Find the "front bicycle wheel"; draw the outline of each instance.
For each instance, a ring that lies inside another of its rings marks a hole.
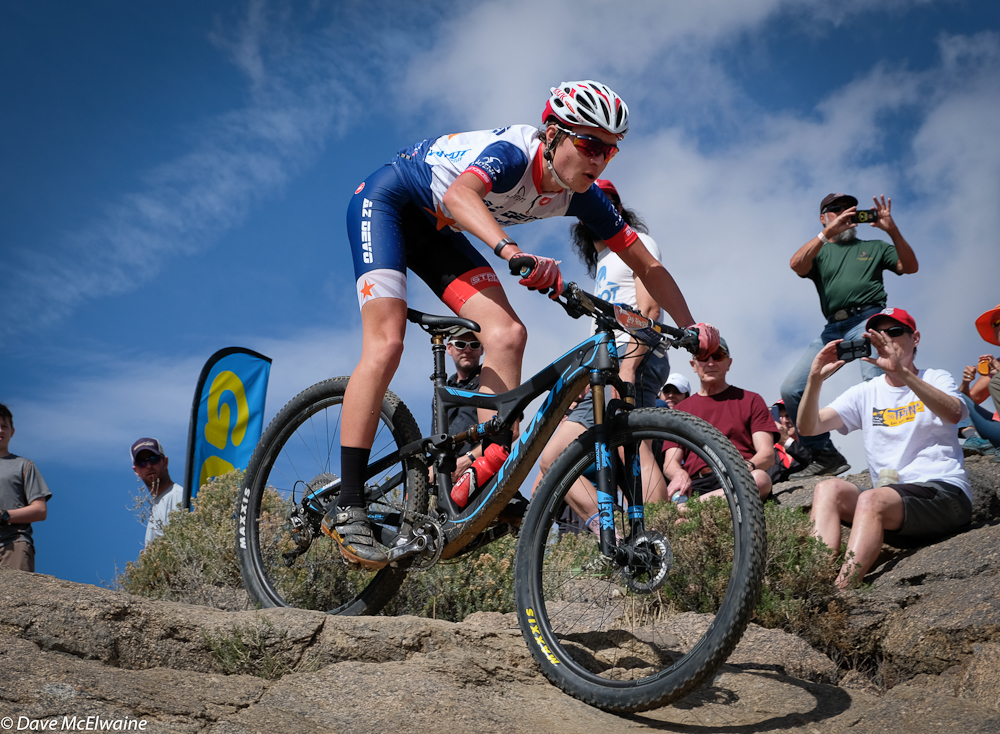
[[[689,501],[682,519],[674,505],[646,512],[646,530],[638,537],[631,537],[627,509],[615,511],[615,529],[630,560],[626,564],[601,555],[597,537],[585,527],[567,524],[566,495],[574,485],[593,488],[584,475],[594,462],[594,440],[589,432],[570,445],[553,463],[538,488],[523,525],[516,556],[515,593],[520,625],[528,645],[546,676],[564,692],[609,712],[632,712],[653,709],[684,697],[718,670],[741,638],[758,599],[764,571],[766,538],[762,506],[754,482],[740,454],[720,432],[702,420],[680,411],[643,408],[615,417],[609,441],[614,449],[647,440],[675,442],[700,456],[723,482],[724,497]],[[635,480],[630,476],[618,476],[619,483]]]
[[[256,602],[263,607],[291,606],[342,615],[376,614],[392,598],[406,577],[407,561],[372,572],[346,563],[333,541],[321,533],[319,524],[326,510],[336,502],[339,493],[341,409],[348,378],[338,377],[313,385],[291,400],[272,420],[254,451],[240,492],[237,528],[237,553],[245,587]],[[399,530],[405,516],[428,511],[427,470],[422,460],[412,456],[389,465],[366,482],[369,517],[378,522],[377,530],[387,536]],[[392,392],[386,392],[371,455],[371,464],[420,437],[419,429],[408,409]]]

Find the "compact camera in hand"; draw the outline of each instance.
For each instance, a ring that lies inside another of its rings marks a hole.
[[[836,354],[837,358],[846,362],[853,361],[862,357],[871,357],[871,341],[866,337],[858,339],[843,341],[836,345]]]
[[[878,219],[878,213],[877,209],[873,208],[872,209],[860,210],[851,215],[850,221],[854,223],[875,223]]]

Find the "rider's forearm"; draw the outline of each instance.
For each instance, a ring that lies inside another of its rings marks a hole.
[[[654,264],[640,277],[643,283],[659,305],[669,315],[677,326],[686,327],[694,324],[695,322],[684,297],[672,276],[662,265],[654,261]]]
[[[485,186],[474,174],[462,174],[447,190],[443,198],[443,202],[454,223],[492,248],[507,236],[483,202],[486,191]],[[508,260],[518,254],[521,250],[515,245],[509,245],[501,252],[501,256]]]
[[[649,252],[640,240],[618,253],[623,262],[630,268],[649,294],[670,316],[679,327],[687,327],[695,323],[683,295],[670,273]]]

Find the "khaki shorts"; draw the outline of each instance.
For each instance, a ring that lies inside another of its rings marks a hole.
[[[35,562],[35,554],[33,544],[25,541],[13,541],[0,546],[0,566],[30,572],[34,572]]]

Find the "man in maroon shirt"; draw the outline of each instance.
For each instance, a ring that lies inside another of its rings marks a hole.
[[[691,365],[701,382],[700,391],[677,404],[676,408],[706,420],[728,437],[747,463],[762,499],[770,495],[772,483],[767,471],[774,461],[775,423],[761,395],[727,384],[726,376],[733,363],[725,340],[721,338],[718,350],[703,360],[691,359]],[[700,458],[674,444],[665,444],[664,474],[669,479],[668,494],[675,501],[682,502],[694,495],[722,495],[721,482]]]

